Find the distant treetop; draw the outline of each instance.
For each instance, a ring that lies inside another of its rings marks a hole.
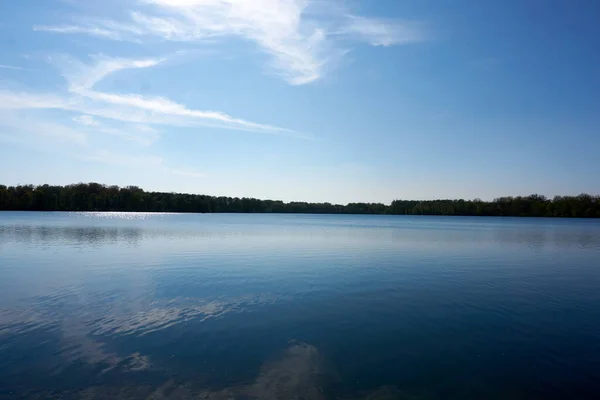
[[[389,205],[378,203],[350,203],[346,205],[339,205],[327,203],[285,202],[273,200],[262,200],[253,198],[221,197],[201,195],[154,192],[147,192],[137,186],[129,186],[122,188],[95,183],[79,183],[65,186],[33,185],[8,186],[0,185],[0,210],[45,211],[121,211],[144,212],[225,213],[295,213],[430,215],[564,217],[600,218],[600,196],[581,194],[577,196],[557,196],[551,199],[535,194],[525,197],[503,197],[487,202],[479,199],[469,200],[395,200]]]

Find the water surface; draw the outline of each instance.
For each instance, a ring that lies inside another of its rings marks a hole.
[[[600,223],[589,220],[393,216],[80,213],[40,213],[4,212],[0,214],[0,398],[129,399],[286,399],[583,399],[600,397]]]

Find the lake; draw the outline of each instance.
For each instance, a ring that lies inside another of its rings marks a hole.
[[[49,213],[0,212],[0,399],[193,399],[588,399],[600,397],[600,222],[592,220],[462,217],[224,214]]]

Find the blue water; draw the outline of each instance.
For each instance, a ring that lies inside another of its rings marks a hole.
[[[502,218],[309,215],[198,215],[107,213],[48,213],[0,212],[0,398],[125,399],[573,399],[600,398],[600,222],[589,220],[525,219]]]

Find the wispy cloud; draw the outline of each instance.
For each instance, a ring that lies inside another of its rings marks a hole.
[[[122,36],[118,31],[99,28],[100,27],[88,27],[72,25],[52,26],[45,26],[42,25],[38,26],[33,26],[34,31],[41,31],[57,33],[70,34],[86,34],[114,40],[122,40]]]
[[[303,137],[304,136],[288,129],[254,122],[232,116],[224,112],[192,109],[164,97],[101,92],[94,89],[97,83],[109,75],[125,69],[139,69],[153,67],[165,61],[167,58],[136,60],[132,59],[112,58],[105,56],[93,56],[90,63],[86,64],[72,57],[61,55],[55,55],[49,60],[59,68],[68,85],[66,94],[61,96],[52,94],[19,92],[0,90],[0,108],[19,109],[61,109],[119,121],[146,124],[156,124],[182,126],[207,126],[291,136]]]
[[[22,70],[25,69],[21,67],[8,65],[0,64],[0,69],[18,70]]]
[[[293,85],[303,85],[320,79],[357,41],[376,46],[389,46],[417,42],[425,39],[422,30],[412,23],[354,15],[341,3],[324,0],[122,0],[121,9],[109,17],[100,15],[79,15],[58,25],[36,25],[34,31],[60,34],[87,35],[107,40],[154,44],[168,41],[180,44],[184,49],[205,49],[201,45],[235,39],[249,44],[267,56],[269,71]],[[220,110],[198,109],[177,99],[106,88],[105,79],[128,70],[139,70],[139,74],[148,74],[150,69],[169,67],[179,53],[175,52],[163,57],[156,56],[132,58],[112,57],[104,54],[74,57],[56,53],[48,59],[65,81],[58,91],[45,92],[33,89],[15,89],[12,84],[0,88],[0,115],[20,116],[12,119],[1,117],[0,126],[7,128],[1,133],[17,139],[26,134],[33,144],[39,138],[45,144],[52,144],[53,151],[89,161],[154,171],[189,178],[201,178],[205,174],[192,168],[170,165],[160,156],[152,154],[159,146],[150,147],[158,141],[166,127],[211,127],[312,139],[312,137],[286,128],[258,122]],[[22,69],[14,66],[0,64],[2,69]],[[176,134],[176,129],[170,129],[169,134]]]
[[[136,95],[124,95],[100,93],[91,91],[81,95],[63,97],[41,93],[31,93],[4,91],[0,90],[0,109],[13,109],[17,110],[36,109],[60,109],[123,122],[180,127],[189,127],[202,126],[287,136],[302,139],[313,139],[312,136],[300,133],[284,128],[269,125],[259,124],[233,117],[219,112],[190,109],[182,105],[160,97],[147,97]]]
[[[94,119],[94,117],[87,115],[81,115],[79,116],[73,117],[73,121],[77,122],[79,124],[86,126],[98,126],[99,122]]]
[[[146,150],[136,147],[127,150],[113,141],[112,144],[100,137],[104,135],[111,135],[125,138],[140,144],[151,144],[158,136],[158,132],[151,128],[141,125],[132,124],[123,126],[118,129],[110,127],[86,115],[75,117],[75,122],[82,127],[71,126],[64,122],[59,122],[34,112],[7,110],[0,110],[0,141],[29,148],[51,152],[55,155],[85,161],[127,168],[141,169],[149,173],[163,173],[195,179],[206,177],[204,173],[188,167],[171,166],[161,155],[149,154]]]
[[[347,35],[356,39],[365,41],[375,46],[387,46],[412,43],[422,41],[425,39],[424,33],[417,27],[415,23],[402,22],[390,20],[368,18],[352,15],[348,15],[346,24],[340,28],[339,34]]]
[[[154,67],[164,62],[167,58],[145,59],[127,59],[102,56],[92,56],[87,64],[68,56],[53,56],[50,61],[57,66],[67,83],[65,92],[59,94],[37,93],[0,89],[0,127],[6,128],[2,134],[12,132],[7,139],[13,138],[21,143],[38,147],[39,139],[46,136],[53,139],[52,150],[83,160],[130,168],[140,168],[146,171],[154,171],[192,179],[203,178],[205,174],[188,167],[174,167],[166,163],[162,157],[143,153],[119,153],[103,148],[109,143],[101,135],[108,135],[126,140],[138,145],[149,146],[158,140],[161,132],[153,126],[160,125],[183,126],[196,126],[203,125],[248,131],[285,135],[299,135],[291,130],[241,119],[222,112],[192,109],[164,97],[152,97],[135,94],[106,93],[98,90],[96,85],[109,75],[127,69],[141,69]],[[43,110],[60,110],[78,114],[71,116],[72,124],[46,119],[43,115],[48,114]],[[119,148],[115,143],[108,147]]]
[[[71,106],[68,100],[61,96],[57,95],[42,93],[31,93],[20,91],[12,91],[0,89],[0,109],[69,109]]]
[[[373,45],[386,46],[409,43],[423,40],[424,36],[415,24],[407,22],[369,18],[348,13],[342,6],[323,7],[324,2],[313,0],[144,0],[130,4],[129,18],[123,21],[102,18],[84,19],[83,23],[58,26],[35,26],[36,30],[60,33],[87,34],[107,39],[139,41],[145,38],[157,38],[163,40],[183,42],[202,42],[214,38],[237,37],[254,43],[264,52],[271,56],[270,69],[293,85],[307,84],[321,78],[327,66],[343,55],[345,51],[334,40],[339,38],[366,42]]]
[[[157,130],[145,125],[135,124],[122,124],[118,128],[116,127],[109,126],[99,121],[94,117],[90,115],[79,115],[74,117],[73,116],[73,121],[86,128],[91,128],[91,133],[107,134],[127,140],[143,146],[149,146],[156,142],[159,138],[161,134]]]
[[[134,94],[122,95],[96,92],[92,91],[86,91],[82,93],[87,98],[110,104],[129,107],[154,113],[163,115],[188,118],[191,120],[202,121],[202,120],[220,123],[232,128],[242,128],[260,131],[280,133],[292,132],[286,129],[268,125],[260,124],[233,117],[227,114],[221,112],[197,110],[191,109],[163,97],[147,97]]]
[[[158,140],[160,136],[160,132],[152,128],[145,125],[135,124],[128,124],[119,128],[102,128],[102,132],[120,137],[143,146],[150,146]]]
[[[102,55],[90,56],[90,63],[86,64],[75,58],[65,55],[53,55],[49,60],[60,69],[63,76],[69,85],[69,91],[79,93],[92,89],[95,85],[108,75],[127,69],[140,69],[153,67],[165,61],[167,58],[147,59],[141,59],[139,60],[109,57]]]

